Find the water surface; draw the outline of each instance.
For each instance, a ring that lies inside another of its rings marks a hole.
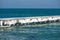
[[[28,28],[19,28],[18,30],[12,29],[14,30],[1,31],[0,32],[0,40],[60,40],[60,23],[59,26],[57,22],[55,25],[50,25],[48,24],[44,26],[34,26],[36,27],[31,26]],[[34,16],[45,16],[56,15],[60,15],[60,9],[0,9],[0,18],[4,18],[17,17],[21,17]],[[26,26],[25,25],[25,27],[26,27]]]

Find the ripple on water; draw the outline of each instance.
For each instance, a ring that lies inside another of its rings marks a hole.
[[[8,31],[10,30],[6,31],[0,32],[0,40],[59,40],[60,38],[60,25],[49,25],[45,26],[33,28],[32,27],[30,28],[24,28],[17,30],[12,30]]]

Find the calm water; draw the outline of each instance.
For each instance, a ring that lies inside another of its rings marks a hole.
[[[0,40],[60,40],[60,23],[58,26],[57,24],[59,23],[54,24],[56,25],[51,24],[53,25],[49,25],[49,24],[44,26],[40,26],[32,27],[32,26],[28,28],[22,28],[18,30],[9,30],[2,32],[0,32]],[[0,18],[11,17],[20,17],[33,16],[41,16],[50,15],[48,16],[53,15],[60,15],[60,9],[0,9]]]
[[[39,16],[52,15],[60,15],[60,9],[0,9],[0,18],[4,17],[2,18],[7,17],[19,17],[32,16]]]

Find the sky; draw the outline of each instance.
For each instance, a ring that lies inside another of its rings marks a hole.
[[[60,8],[60,0],[0,0],[0,8]]]

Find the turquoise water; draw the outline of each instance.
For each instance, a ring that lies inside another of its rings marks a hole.
[[[45,26],[40,26],[32,27],[32,26],[29,28],[24,28],[17,30],[9,30],[1,32],[0,33],[0,40],[60,40],[60,25],[47,25]]]
[[[1,18],[8,17],[20,17],[33,16],[43,16],[47,15],[45,16],[54,15],[60,15],[60,9],[0,9],[0,18],[3,17]]]
[[[59,26],[57,22],[56,24],[52,25],[54,24],[50,25],[48,24],[44,26],[38,26],[38,25],[35,27],[30,26],[29,28],[21,28],[17,30],[13,29],[14,30],[9,30],[1,32],[0,33],[0,40],[60,40],[60,24],[59,22]],[[54,15],[60,15],[60,9],[0,9],[0,18],[2,18],[9,17],[7,18],[12,17],[21,17],[34,16],[45,16],[49,15],[47,16]]]

